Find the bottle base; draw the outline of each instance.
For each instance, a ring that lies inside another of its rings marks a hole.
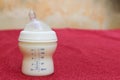
[[[27,76],[49,76],[54,74],[54,72],[43,74],[35,74],[25,73],[23,72],[21,73]]]

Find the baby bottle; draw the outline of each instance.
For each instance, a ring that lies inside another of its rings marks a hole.
[[[19,41],[19,46],[20,50],[23,55],[22,68],[22,73],[27,74],[25,75],[36,76],[44,76],[49,75],[53,73],[54,73],[54,66],[52,57],[56,49],[57,45],[57,40],[56,33],[49,28],[49,26],[40,21],[37,20],[36,17],[35,13],[32,11],[30,11],[29,14],[30,19],[30,23],[27,24],[23,31],[20,32]]]

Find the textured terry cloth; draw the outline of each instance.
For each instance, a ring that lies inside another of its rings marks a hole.
[[[18,38],[20,31],[21,30],[8,30],[0,31],[0,80],[120,80],[120,30],[103,30],[105,31],[99,30],[87,30],[67,29],[55,29],[56,32],[58,37],[58,46],[56,51],[54,55],[55,72],[52,75],[43,77],[33,77],[22,74],[21,69],[22,59],[22,55],[18,47]]]

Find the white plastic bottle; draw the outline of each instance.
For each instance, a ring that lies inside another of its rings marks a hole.
[[[31,22],[28,24],[26,26],[24,30],[20,32],[19,41],[19,46],[20,50],[23,55],[22,70],[23,73],[27,75],[34,76],[44,76],[52,74],[54,71],[54,66],[52,57],[54,52],[56,49],[57,44],[57,40],[56,33],[49,28],[49,26],[48,26],[42,22],[37,20],[36,19],[35,13],[32,11],[31,10],[29,14]]]

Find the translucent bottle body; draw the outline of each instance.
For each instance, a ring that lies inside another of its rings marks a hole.
[[[52,57],[54,52],[56,49],[57,43],[55,42],[41,42],[43,43],[39,42],[19,42],[19,47],[23,55],[22,70],[23,73],[27,75],[36,76],[44,76],[52,74],[54,71],[54,66]]]

